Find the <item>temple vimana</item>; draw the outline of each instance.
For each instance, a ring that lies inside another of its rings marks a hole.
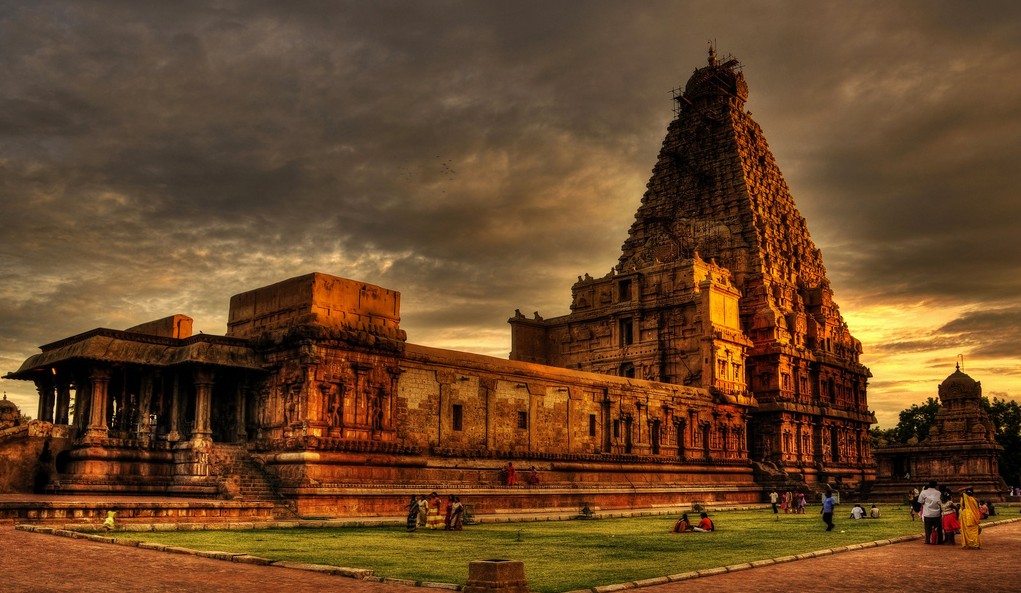
[[[876,478],[867,429],[874,420],[865,395],[870,372],[859,361],[861,347],[840,315],[823,263],[760,128],[745,109],[748,88],[737,60],[710,58],[676,94],[676,111],[619,258],[608,274],[579,277],[572,290],[569,314],[556,317],[512,315],[510,360],[410,344],[400,325],[400,295],[390,289],[315,272],[235,295],[230,301],[226,335],[191,334],[191,319],[179,314],[124,330],[97,329],[45,345],[6,378],[33,381],[39,392],[38,421],[0,431],[0,451],[16,447],[22,459],[39,460],[5,476],[7,486],[87,493],[151,494],[278,501],[304,517],[399,513],[411,493],[456,493],[480,511],[550,508],[666,506],[686,502],[759,502],[771,488],[858,490]],[[518,485],[507,487],[501,473],[510,462],[518,471]],[[524,475],[534,466],[540,481],[529,484]]]

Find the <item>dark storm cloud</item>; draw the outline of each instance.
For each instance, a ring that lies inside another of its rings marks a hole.
[[[1010,177],[1021,149],[1019,13],[1012,3],[912,3],[851,5],[811,2],[756,3],[644,2],[380,2],[60,2],[0,3],[0,229],[0,365],[13,370],[39,344],[99,326],[122,328],[177,312],[195,316],[197,329],[221,334],[230,295],[315,269],[401,290],[403,323],[413,342],[458,344],[504,355],[510,339],[505,322],[516,308],[549,316],[567,313],[571,284],[579,274],[603,275],[615,264],[671,115],[670,91],[704,63],[707,38],[742,60],[752,92],[748,107],[765,132],[824,256],[842,305],[891,301],[941,301],[1002,310],[1019,288],[1018,196]],[[949,327],[936,332],[936,340],[965,340],[974,353],[1008,352],[1012,329],[993,333]],[[906,335],[885,349],[924,350],[933,342]],[[1016,315],[1000,319],[1018,328]]]

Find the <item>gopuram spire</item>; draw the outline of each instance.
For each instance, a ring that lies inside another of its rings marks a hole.
[[[749,431],[750,458],[801,474],[810,481],[868,481],[875,475],[867,431],[874,419],[866,404],[866,386],[870,373],[859,361],[861,343],[851,335],[835,303],[822,259],[760,128],[744,107],[750,93],[739,62],[731,56],[720,57],[711,43],[706,66],[695,70],[681,92],[675,92],[676,118],[670,123],[655,166],[615,268],[606,278],[580,280],[574,287],[572,314],[535,324],[511,320],[516,344],[511,358],[556,365],[704,387],[737,394],[753,394],[756,404]],[[705,304],[702,310],[687,311],[682,303],[703,298],[706,280],[721,284],[712,295],[733,292],[736,301],[733,321],[724,321],[730,301]],[[607,339],[578,343],[586,324],[594,336],[612,329]],[[700,344],[689,339],[698,332],[704,336]]]

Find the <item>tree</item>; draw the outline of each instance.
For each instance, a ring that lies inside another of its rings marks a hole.
[[[1013,486],[1021,483],[1021,406],[1017,401],[995,398],[991,402],[983,396],[983,406],[987,411],[996,431],[995,437],[997,442],[1004,449],[999,461],[1000,474],[1008,484]]]
[[[909,408],[900,412],[898,424],[894,430],[893,435],[896,442],[907,443],[913,438],[921,441],[928,437],[931,428],[940,409],[940,403],[935,397],[929,397],[922,405],[914,404]]]

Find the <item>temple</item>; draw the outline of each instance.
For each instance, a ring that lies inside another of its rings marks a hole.
[[[677,116],[670,127],[617,265],[603,278],[583,277],[574,285],[569,315],[549,319],[514,317],[511,359],[701,388],[722,399],[736,397],[755,400],[748,412],[748,454],[760,469],[775,470],[801,481],[858,484],[875,478],[867,429],[875,420],[867,405],[866,388],[870,373],[859,361],[861,343],[852,337],[834,301],[823,263],[760,129],[744,109],[749,89],[735,59],[719,63],[711,53],[708,66],[695,71],[677,100]]]
[[[940,408],[927,436],[918,443],[881,445],[876,451],[877,465],[877,481],[874,489],[877,495],[893,498],[934,479],[941,487],[955,491],[966,487],[971,488],[979,500],[1004,501],[1009,488],[999,473],[999,458],[1004,448],[997,443],[995,428],[982,404],[981,383],[962,372],[959,367],[938,386]]]
[[[614,508],[698,502],[758,502],[769,487],[859,489],[876,476],[866,431],[874,419],[865,402],[869,372],[858,360],[861,348],[838,313],[822,262],[759,128],[743,109],[749,92],[736,59],[719,62],[711,53],[708,65],[695,71],[682,93],[645,195],[615,267],[599,279],[585,274],[574,286],[569,315],[552,318],[512,316],[510,360],[414,345],[400,327],[400,293],[358,281],[315,272],[238,294],[230,300],[226,336],[192,335],[190,318],[180,314],[124,330],[97,329],[46,345],[6,378],[34,381],[40,395],[37,422],[62,428],[46,437],[53,461],[40,460],[50,483],[70,492],[152,493],[274,501],[303,516],[400,513],[408,493],[457,492],[480,511],[595,506]],[[542,481],[509,488],[500,473],[508,465],[536,470]],[[0,449],[19,439],[34,439],[25,431],[0,436]]]

